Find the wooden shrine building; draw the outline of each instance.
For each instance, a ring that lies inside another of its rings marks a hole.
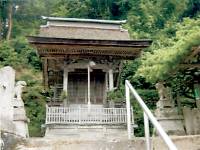
[[[38,53],[42,60],[43,64],[43,70],[44,84],[47,89],[49,88],[54,90],[53,102],[47,108],[46,124],[88,124],[101,124],[101,125],[110,123],[113,124],[121,124],[126,123],[126,108],[114,108],[110,109],[107,100],[107,92],[113,90],[118,86],[120,73],[122,68],[121,60],[130,60],[138,57],[142,49],[147,47],[151,44],[152,40],[130,40],[128,31],[122,28],[122,24],[126,23],[126,21],[96,20],[92,19],[61,18],[53,17],[42,17],[47,21],[46,25],[41,26],[39,35],[35,36],[28,36],[29,42],[37,48]],[[118,112],[119,112],[118,121],[113,118],[113,112]],[[57,111],[57,117],[55,114]]]

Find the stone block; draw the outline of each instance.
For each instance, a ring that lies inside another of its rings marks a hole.
[[[183,120],[180,116],[180,119],[177,115],[177,118],[158,118],[159,123],[160,123],[163,128],[167,133],[167,134],[172,135],[185,135],[185,131],[183,125]]]
[[[185,132],[183,122],[183,116],[179,114],[178,115],[178,111],[177,107],[171,107],[173,108],[168,107],[166,108],[157,108],[155,112],[155,115],[158,121],[164,129],[169,135],[185,135]]]
[[[156,104],[158,109],[159,108],[170,108],[174,107],[174,105],[171,100],[167,99],[162,99],[164,100],[159,100]]]
[[[176,117],[178,114],[178,110],[175,106],[174,108],[157,108],[155,111],[156,116],[159,117],[175,117],[178,118]]]
[[[106,125],[83,125],[85,126],[77,125],[47,125],[46,134],[45,132],[45,137],[67,137],[71,139],[86,139],[91,140],[110,139],[126,139],[128,138],[126,126],[120,125],[121,126],[117,126],[111,125],[112,126]]]
[[[198,109],[200,109],[200,100],[196,100],[196,104]]]
[[[198,108],[193,108],[193,109],[186,107],[184,107],[183,110],[184,121],[186,130],[186,132],[188,135],[199,134],[200,134],[200,109]]]
[[[14,92],[15,76],[15,72],[12,68],[8,66],[9,67],[5,67],[1,69],[0,70],[0,102],[0,112],[4,112],[2,113],[0,113],[1,117],[0,118],[5,118],[10,121],[14,120],[13,119],[13,109],[12,100],[14,96]]]

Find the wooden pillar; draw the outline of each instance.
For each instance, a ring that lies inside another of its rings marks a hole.
[[[43,60],[43,80],[45,89],[48,89],[48,59],[46,58],[41,59]]]
[[[63,73],[64,73],[63,76],[63,92],[64,90],[67,94],[68,86],[68,70],[65,66]]]
[[[91,102],[90,93],[91,95],[90,90],[90,84],[91,86],[90,79],[90,71],[92,71],[91,68],[92,67],[96,65],[95,62],[91,61],[90,61],[87,66],[88,74],[88,110],[90,111],[91,106]]]
[[[96,105],[97,101],[97,93],[96,89],[97,91],[96,84],[96,77],[94,73],[94,75],[92,83],[93,81],[92,86],[93,92],[92,90],[93,94],[93,100]],[[99,84],[99,86],[100,86],[100,85]]]
[[[109,89],[108,77],[108,73],[106,71],[105,74],[105,88],[107,92]]]
[[[87,68],[88,72],[88,106],[89,108],[91,104],[90,95],[90,66],[89,64]]]
[[[108,72],[109,74],[109,89],[111,92],[114,88],[113,74],[113,70],[111,69],[110,68]]]
[[[105,80],[104,84],[105,84],[104,88],[105,88],[103,92],[104,92],[103,103],[105,106],[107,104],[107,100],[106,102],[107,98],[107,92],[109,88],[108,87],[108,75],[107,71],[103,71],[105,72]]]
[[[67,94],[68,96],[68,69],[66,63],[64,62],[63,76],[63,92],[65,92],[65,93],[67,97],[65,99],[64,100],[64,106],[67,106],[67,98],[68,97]]]

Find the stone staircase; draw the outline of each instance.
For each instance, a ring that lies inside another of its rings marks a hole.
[[[119,139],[100,139],[96,140],[94,136],[93,141],[92,139],[88,140],[62,137],[53,137],[49,138],[45,137],[46,138],[31,138],[24,141],[20,143],[16,146],[16,150],[145,150],[145,142],[144,138],[134,138],[133,140]],[[172,138],[173,142],[177,145],[178,150],[200,150],[200,135],[195,135],[197,136],[173,136]],[[153,150],[168,150],[168,149],[160,138],[156,137],[154,138],[153,139]]]
[[[20,144],[15,148],[18,150],[136,150],[136,146],[133,145],[131,141],[125,140],[107,140],[101,139],[103,140],[78,140],[72,139],[58,138],[54,139],[56,138],[32,138]],[[142,145],[142,143],[140,144],[136,144],[138,145]],[[139,148],[138,146],[137,149]]]

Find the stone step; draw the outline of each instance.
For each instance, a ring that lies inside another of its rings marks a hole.
[[[69,107],[72,108],[88,108],[88,105],[86,104],[70,104]],[[92,103],[91,108],[103,108],[105,107],[101,104],[93,104]]]
[[[115,139],[127,139],[128,135],[127,134],[126,126],[123,125],[119,126],[102,126],[98,125],[94,126],[85,126],[75,125],[69,126],[71,125],[66,126],[58,125],[54,125],[48,127],[45,134],[45,137],[54,137],[65,136],[66,138],[77,139],[79,140],[84,139],[91,140],[91,139],[95,140],[108,139],[106,140]]]
[[[115,139],[109,141],[107,140],[97,140],[99,141],[93,140],[76,140],[67,138],[66,140],[63,136],[63,138],[52,139],[48,138],[34,139],[30,139],[27,141],[18,145],[17,145],[16,149],[19,150],[135,150],[139,148],[140,147],[136,148],[132,143],[127,140],[121,141],[117,140],[113,140]],[[143,145],[144,143],[142,142],[141,144],[137,144],[139,145]]]
[[[109,140],[105,139],[97,140],[91,140],[93,139],[87,140],[77,140],[64,137],[52,137],[50,138],[31,138],[23,142],[19,143],[16,147],[17,150],[144,150],[146,149],[145,145],[145,141],[144,138],[135,138],[132,140],[119,140],[115,139]],[[172,139],[176,145],[178,149],[179,150],[199,150],[200,148],[200,135],[196,135],[194,136],[173,136]],[[153,149],[156,150],[168,150],[168,149],[161,139],[157,137],[153,137]]]

